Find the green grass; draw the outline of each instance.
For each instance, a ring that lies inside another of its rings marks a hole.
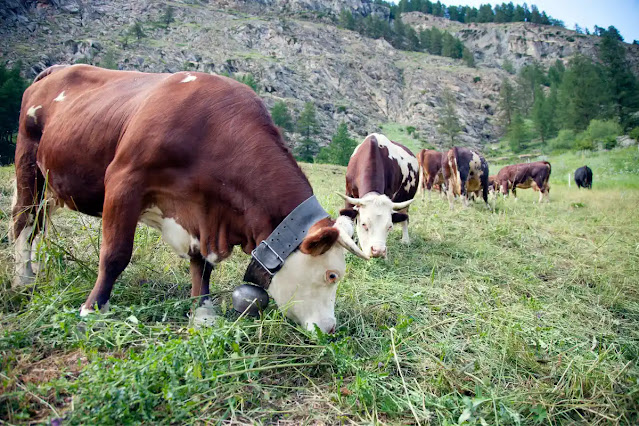
[[[54,217],[54,227],[40,247],[44,263],[36,288],[17,293],[8,290],[11,274],[11,250],[6,237],[12,168],[0,168],[0,419],[12,424],[42,422],[62,416],[67,424],[207,424],[418,424],[637,424],[639,420],[639,238],[637,173],[624,173],[624,187],[604,186],[595,173],[595,190],[585,191],[559,184],[552,187],[550,204],[535,204],[537,195],[530,190],[519,190],[519,200],[498,200],[492,213],[479,204],[449,212],[447,202],[436,196],[427,204],[419,200],[411,207],[411,246],[402,246],[398,229],[389,237],[389,259],[366,262],[348,255],[347,275],[339,287],[336,311],[339,329],[335,336],[309,334],[283,318],[273,306],[261,320],[239,318],[229,308],[229,292],[240,282],[248,257],[238,253],[214,271],[212,289],[220,294],[224,315],[217,326],[200,332],[189,328],[189,280],[187,263],[170,253],[155,231],[139,226],[132,263],[115,286],[111,313],[86,320],[78,317],[78,308],[92,287],[97,266],[100,222],[65,211]],[[345,168],[335,166],[303,165],[322,204],[335,215],[342,203],[334,191],[343,189]],[[624,167],[626,154],[611,152],[588,159],[614,177]],[[558,171],[581,165],[581,158],[568,156],[550,160]]]
[[[402,144],[407,147],[412,151],[414,155],[417,155],[419,151],[423,148],[420,140],[413,137],[413,135],[409,135],[407,129],[408,125],[403,125],[395,123],[386,123],[381,125],[382,130],[381,133],[388,137],[391,140]]]

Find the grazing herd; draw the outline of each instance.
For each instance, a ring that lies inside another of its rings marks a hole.
[[[452,210],[456,196],[467,206],[470,199],[481,196],[487,207],[489,190],[516,194],[516,188],[533,188],[548,200],[550,163],[540,162],[508,166],[490,177],[486,160],[473,150],[456,146],[444,153],[423,149],[416,158],[410,150],[380,134],[370,134],[353,152],[346,173],[345,206],[333,220],[315,198],[311,185],[289,151],[259,97],[246,86],[226,77],[194,72],[159,74],[107,70],[86,65],[54,66],[39,74],[23,96],[16,150],[16,185],[12,213],[12,236],[15,243],[15,286],[33,282],[32,245],[37,234],[44,231],[50,216],[59,206],[102,218],[102,239],[97,280],[80,311],[82,316],[107,309],[113,285],[131,259],[137,222],[159,229],[165,242],[180,256],[190,260],[194,321],[200,325],[214,320],[216,310],[209,296],[209,282],[213,266],[230,256],[235,245],[252,256],[243,279],[268,290],[280,309],[290,318],[310,330],[334,331],[337,325],[334,313],[337,284],[346,272],[345,250],[363,259],[387,256],[387,237],[394,224],[402,223],[404,243],[409,243],[408,208],[419,190],[446,192]],[[592,172],[586,166],[574,175],[579,187],[592,187]],[[360,246],[352,239],[356,229]]]

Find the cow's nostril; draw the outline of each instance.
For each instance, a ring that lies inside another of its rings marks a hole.
[[[334,334],[336,330],[336,328],[334,325],[328,332],[328,334]]]

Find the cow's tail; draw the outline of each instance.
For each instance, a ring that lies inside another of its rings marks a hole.
[[[546,165],[548,169],[548,175],[552,174],[551,173],[551,164],[549,162],[545,161],[544,162]]]
[[[451,184],[453,193],[457,195],[461,195],[461,180],[460,173],[458,168],[456,150],[451,148],[448,153],[448,161],[451,172]]]
[[[33,81],[33,83],[35,83],[43,79],[53,73],[65,68],[69,67],[71,65],[54,65],[47,68],[38,74]]]

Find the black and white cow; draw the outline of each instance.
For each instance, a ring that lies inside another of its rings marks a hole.
[[[339,213],[354,218],[361,249],[369,257],[387,257],[386,239],[394,223],[402,223],[403,227],[402,243],[409,243],[408,227],[408,207],[413,201],[417,191],[419,178],[419,164],[417,159],[409,149],[398,143],[391,141],[384,134],[369,134],[354,151],[348,164],[346,176],[346,195],[339,194],[346,200],[346,207]]]

